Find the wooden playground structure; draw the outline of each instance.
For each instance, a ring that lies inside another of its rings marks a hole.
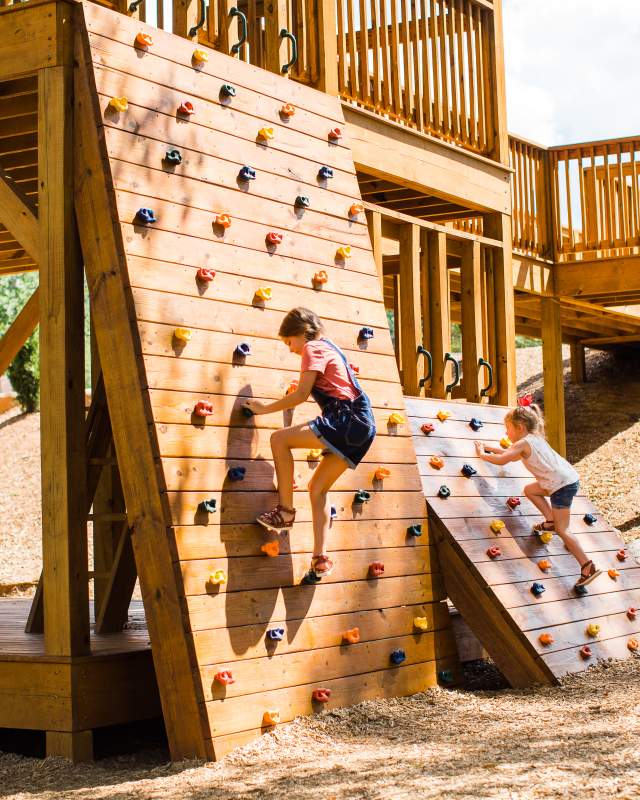
[[[555,542],[545,549],[525,535],[533,513],[526,500],[509,512],[505,499],[522,494],[522,470],[487,471],[472,479],[460,478],[461,461],[472,464],[470,417],[479,417],[496,440],[505,408],[516,402],[515,335],[542,337],[547,428],[552,445],[564,450],[563,343],[570,343],[572,380],[585,381],[584,347],[616,348],[640,341],[640,318],[619,309],[640,302],[639,137],[545,149],[507,133],[500,0],[336,0],[255,2],[175,0],[169,20],[163,4],[32,0],[0,9],[3,49],[0,78],[0,275],[38,269],[40,286],[0,343],[0,375],[38,324],[41,344],[43,571],[33,603],[0,601],[0,727],[46,730],[47,753],[79,760],[91,757],[93,729],[163,714],[173,758],[217,758],[276,724],[323,708],[457,683],[460,667],[445,598],[449,596],[514,686],[551,682],[601,656],[625,657],[640,626],[626,611],[640,605],[640,569],[607,523],[583,523],[582,514],[597,513],[585,497],[576,502],[576,528],[587,546],[617,572],[583,598],[571,596],[571,567]],[[297,366],[275,337],[281,315],[300,302],[315,309],[356,366],[374,407],[379,435],[365,463],[335,486],[331,549],[341,552],[337,574],[319,586],[299,586],[312,548],[306,484],[320,455],[301,453],[296,464],[298,524],[268,556],[253,521],[275,491],[268,436],[283,420],[242,416],[246,397],[279,398],[295,378]],[[85,410],[83,276],[91,298],[93,396]],[[500,558],[485,556],[494,517],[503,521]],[[125,625],[143,614],[130,600],[139,577],[147,628]],[[451,353],[451,323],[462,324],[462,354]],[[87,557],[87,522],[92,522],[94,565]],[[434,455],[445,459],[443,478],[428,465]],[[597,643],[585,635],[586,624],[601,625]],[[546,595],[531,594],[532,580],[545,582]],[[552,563],[547,577],[538,565],[543,554]],[[451,498],[438,497],[440,484],[450,484]],[[422,424],[442,426],[425,437]]]

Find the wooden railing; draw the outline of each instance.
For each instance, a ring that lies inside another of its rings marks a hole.
[[[468,0],[337,0],[338,48],[338,82],[340,95],[345,99],[417,129],[485,154],[492,152],[494,139],[493,12],[490,3]]]
[[[548,164],[548,154],[545,148],[514,136],[509,137],[510,165],[514,170],[512,178],[512,233],[514,250],[537,257],[548,259],[553,258],[553,240],[551,210],[551,197]]]

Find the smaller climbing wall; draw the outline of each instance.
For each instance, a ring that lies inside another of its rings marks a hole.
[[[523,486],[533,479],[520,462],[497,467],[475,457],[474,439],[496,443],[506,435],[503,423],[505,407],[406,398],[423,487],[428,503],[432,535],[436,540],[448,594],[480,641],[513,686],[526,686],[536,682],[553,683],[563,674],[580,671],[601,658],[624,658],[632,656],[635,641],[640,640],[640,565],[625,549],[621,534],[610,526],[582,493],[572,505],[572,528],[585,550],[605,573],[589,585],[588,594],[578,597],[573,589],[579,572],[575,559],[568,553],[558,535],[544,545],[531,532],[532,525],[541,520],[538,511],[523,495]],[[478,472],[469,479],[460,472],[465,464]],[[484,426],[476,433],[469,424],[472,417],[480,420]],[[447,499],[437,496],[442,485],[452,493]],[[511,511],[506,502],[511,496],[520,502]],[[490,526],[495,521],[505,526],[496,534]],[[440,410],[451,415],[444,422],[436,416]],[[592,525],[584,521],[586,513],[596,518]],[[434,426],[431,432],[422,431],[424,425]],[[488,552],[496,546],[500,552]],[[630,609],[638,609],[637,617]]]

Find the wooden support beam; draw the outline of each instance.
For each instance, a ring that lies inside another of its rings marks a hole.
[[[594,348],[606,345],[628,345],[640,343],[640,333],[636,334],[622,335],[617,336],[599,337],[586,338],[582,339],[582,344],[587,347]]]
[[[46,733],[46,753],[47,757],[54,757],[63,758],[75,763],[93,761],[93,730],[75,731],[47,731]]]
[[[172,23],[173,33],[184,38],[189,38],[189,32],[198,22],[200,5],[199,0],[172,0]]]
[[[316,7],[316,25],[318,33],[318,82],[316,88],[325,93],[336,97],[339,92],[338,82],[337,29],[336,4],[333,0],[319,0]]]
[[[422,227],[420,230],[420,275],[421,297],[422,321],[422,346],[431,354],[431,324],[429,262],[429,232]],[[431,376],[424,382],[424,394],[426,395],[431,384]],[[424,364],[423,373],[426,377],[427,364]]]
[[[573,383],[581,384],[586,382],[586,367],[585,346],[578,340],[572,340],[570,344],[571,379]]]
[[[463,373],[465,394],[467,401],[478,403],[483,401],[481,393],[484,383],[485,370],[479,367],[478,361],[483,355],[482,292],[481,248],[478,242],[471,242],[464,247],[461,268],[462,352]]]
[[[400,257],[399,294],[401,329],[401,340],[403,375],[403,393],[413,396],[417,395],[419,390],[418,382],[423,373],[419,374],[417,348],[422,341],[422,327],[420,293],[420,271],[419,267],[420,247],[420,230],[418,226],[405,224],[400,228]]]
[[[104,589],[101,595],[100,606],[96,613],[96,622],[95,629],[97,634],[117,632],[122,630],[128,618],[128,611],[137,576],[137,572],[128,522],[121,524],[117,546],[111,565],[111,570]]]
[[[493,119],[489,122],[493,124],[494,132],[493,150],[491,154],[494,159],[505,165],[509,165],[509,146],[507,120],[503,27],[502,16],[502,0],[493,0],[493,12],[490,16],[491,21],[490,40],[490,53],[489,66],[492,92],[493,112]]]
[[[270,0],[264,5],[265,21],[265,69],[280,75],[282,66],[289,61],[288,46],[288,40],[280,36],[280,32],[283,28],[287,28],[287,0]]]
[[[15,238],[27,252],[36,262],[40,262],[40,244],[38,220],[32,203],[10,177],[0,167],[0,222],[12,233]]]
[[[39,288],[36,289],[0,341],[0,376],[5,372],[38,324],[39,318]]]
[[[439,232],[435,233],[429,232],[428,237],[429,283],[430,294],[429,299],[430,311],[429,315],[431,352],[433,360],[433,373],[431,383],[431,396],[437,398],[446,398],[445,386],[450,382],[450,368],[445,364],[444,357],[445,353],[449,351],[451,346],[451,327],[449,305],[449,289],[446,250],[446,234]]]
[[[383,260],[382,237],[382,216],[380,212],[374,211],[367,209],[365,213],[372,247],[374,260],[379,279],[383,287]]]
[[[216,13],[218,17],[217,21],[218,37],[216,44],[216,49],[224,53],[231,55],[231,47],[239,40],[238,17],[230,15],[230,10],[236,6],[236,0],[213,0],[209,5],[209,30],[214,30],[216,26],[214,20]]]
[[[542,321],[544,409],[547,438],[552,447],[564,456],[566,451],[565,415],[564,408],[564,390],[560,304],[557,298],[542,297],[541,301]]]

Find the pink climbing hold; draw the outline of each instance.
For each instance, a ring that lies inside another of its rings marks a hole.
[[[635,621],[637,618],[638,611],[635,607],[631,607],[626,612],[627,616],[630,621]]]
[[[377,578],[384,574],[384,563],[380,561],[373,561],[369,566],[369,576]]]
[[[588,645],[584,645],[580,650],[580,655],[584,660],[588,659],[592,657],[593,653],[590,646]]]
[[[512,510],[516,510],[514,509],[518,507],[522,504],[519,497],[512,496],[514,497],[508,497],[506,501],[507,506]]]
[[[323,703],[327,703],[332,693],[332,690],[325,688],[318,688],[313,690],[312,695],[312,700],[316,702]]]
[[[492,546],[487,549],[486,553],[489,558],[494,559],[500,557],[502,554],[501,548],[498,546]]]

